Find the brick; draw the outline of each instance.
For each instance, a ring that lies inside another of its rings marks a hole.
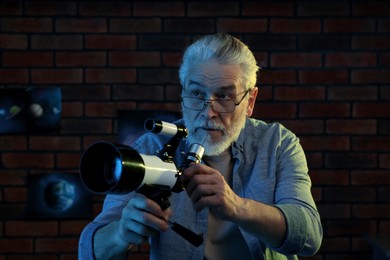
[[[0,176],[0,184],[5,186],[16,185],[25,185],[26,183],[26,177],[27,175],[25,171],[19,170],[14,170],[2,169]]]
[[[380,86],[379,90],[380,92],[379,91],[380,95],[380,99],[385,100],[390,100],[390,87],[386,86]]]
[[[377,102],[373,103],[369,102],[360,102],[354,104],[352,110],[352,115],[355,117],[375,117],[373,118],[382,117],[390,117],[390,104],[385,102]]]
[[[27,147],[27,140],[25,136],[14,136],[11,138],[8,136],[1,136],[0,134],[0,149],[1,151],[18,150],[25,150]]]
[[[353,15],[362,16],[377,16],[390,15],[390,8],[387,2],[385,1],[364,1],[362,2],[356,2],[352,3],[352,13]]]
[[[58,235],[58,225],[57,221],[7,221],[5,224],[5,235],[12,237],[31,237],[29,236],[38,237],[54,236]]]
[[[151,86],[143,87],[139,85],[115,85],[113,88],[113,99],[116,100],[149,100],[162,101],[164,97],[164,88],[161,86]],[[135,103],[132,103],[132,109],[136,109]]]
[[[324,189],[324,201],[329,202],[352,202],[350,203],[359,202],[359,203],[366,202],[371,202],[375,201],[376,197],[376,192],[375,188],[369,187],[328,187]]]
[[[63,102],[62,105],[62,117],[73,117],[82,116],[83,114],[83,103],[79,102]]]
[[[28,83],[28,71],[25,69],[0,69],[0,84],[24,84]]]
[[[11,239],[4,238],[0,239],[0,253],[32,253],[33,251],[33,239],[24,238],[16,239],[12,238],[12,239]]]
[[[388,234],[390,230],[390,221],[381,221],[380,224],[380,233],[383,234]]]
[[[390,168],[390,154],[381,154],[379,158],[381,159],[379,159],[380,161],[380,168]]]
[[[350,50],[350,38],[347,36],[342,36],[339,34],[317,34],[319,35],[313,34],[307,35],[303,34],[305,35],[301,35],[298,41],[298,46],[302,51],[315,50],[321,51],[328,50],[336,51],[345,50]]]
[[[111,135],[110,136],[104,135],[90,135],[83,137],[83,145],[84,143],[83,149],[86,149],[91,145],[96,142],[102,141],[103,140],[114,143],[117,142],[117,136]],[[104,194],[102,200],[98,200],[102,202],[104,199]],[[96,196],[95,194],[94,196]]]
[[[106,35],[102,34],[104,35],[86,35],[85,38],[85,49],[104,49],[102,50],[111,49],[135,49],[136,45],[136,36],[132,35]]]
[[[161,65],[160,56],[161,55],[157,52],[148,52],[128,51],[114,51],[109,53],[109,65],[112,66],[119,66],[142,67],[156,67]]]
[[[378,190],[378,201],[380,202],[384,202],[389,203],[390,201],[390,187],[379,187]],[[389,230],[390,230],[390,226],[389,226],[385,228]],[[390,220],[389,223],[390,225]]]
[[[239,13],[239,3],[235,1],[228,1],[224,2],[189,2],[187,5],[187,16],[192,17],[205,17],[226,16],[231,16],[238,15]]]
[[[291,129],[296,135],[307,134],[312,135],[324,133],[324,125],[322,120],[279,120],[279,122],[289,129]]]
[[[330,67],[375,67],[377,64],[377,55],[374,53],[363,52],[365,53],[334,53],[326,54],[325,59],[325,66]]]
[[[349,172],[346,170],[337,170],[339,169],[333,170],[322,169],[320,170],[313,170],[309,171],[310,177],[312,181],[313,185],[317,185],[338,186],[344,186],[349,184]]]
[[[0,48],[3,49],[15,49],[13,50],[27,49],[27,36],[25,35],[19,35],[5,34],[1,34],[0,37]]]
[[[267,84],[274,85],[292,85],[297,83],[297,76],[295,71],[291,70],[284,70],[286,69],[279,70],[269,69],[265,69],[261,71],[261,75],[259,79],[258,80],[260,84],[269,85]]]
[[[118,109],[119,110],[130,110],[135,109],[134,103],[128,102],[88,102],[85,107],[85,115],[91,117],[116,117]]]
[[[78,244],[78,238],[53,238],[49,239],[43,238],[39,238],[35,240],[35,251],[38,253],[49,253],[62,252],[64,253],[77,252]]]
[[[106,19],[100,18],[59,18],[61,19],[56,19],[55,26],[55,31],[59,33],[65,32],[72,33],[80,32],[83,33],[92,33],[107,32],[108,28],[107,24]]]
[[[27,193],[27,189],[23,187],[5,187],[4,189],[3,187],[4,197],[4,202],[11,203],[26,202],[28,197]]]
[[[132,9],[131,3],[130,2],[122,1],[118,1],[113,4],[109,1],[105,1],[91,2],[85,1],[87,2],[80,2],[79,5],[79,11],[81,15],[86,16],[127,16],[131,15]]]
[[[138,70],[138,77],[139,75],[138,82],[141,84],[179,84],[178,73],[176,69],[168,69],[163,68],[157,69],[146,69],[143,68]]]
[[[385,151],[389,151],[390,149],[389,145],[390,143],[390,137],[376,136],[365,136],[363,137],[352,137],[352,149],[355,151],[378,151],[376,152]]]
[[[279,103],[273,102],[275,103],[258,103],[254,108],[253,114],[252,116],[253,118],[264,119],[274,119],[279,118],[277,119],[296,118],[297,108],[296,104],[292,103]]]
[[[171,1],[167,2],[155,2],[152,4],[149,2],[134,2],[133,4],[134,8],[133,12],[134,16],[153,16],[166,17],[164,16],[171,17],[180,17],[185,15],[185,4],[184,2],[174,1]]]
[[[334,118],[345,117],[349,116],[350,112],[350,105],[347,103],[325,103],[321,102],[315,103],[316,102],[312,102],[310,103],[303,103],[299,105],[299,117],[304,118]]]
[[[347,219],[351,217],[351,207],[349,204],[343,203],[345,204],[319,204],[318,206],[318,210],[322,219],[324,220],[329,219]]]
[[[177,101],[181,99],[181,86],[177,85],[170,85],[166,87],[164,93],[165,100],[170,101]]]
[[[180,52],[162,52],[162,64],[163,66],[172,67],[178,68],[181,63],[182,59],[182,53]]]
[[[25,10],[26,14],[31,15],[47,16],[52,15],[76,15],[77,11],[77,3],[72,1],[68,1],[64,2],[60,1],[59,2],[55,1],[27,1],[25,4]]]
[[[338,100],[342,101],[351,100],[377,100],[378,98],[378,90],[377,86],[358,86],[354,85],[352,86],[331,86],[327,87],[327,96],[329,100]]]
[[[280,67],[321,67],[322,65],[322,56],[321,54],[309,53],[299,53],[295,52],[293,53],[279,53],[271,54],[271,60],[270,58],[271,65],[269,65],[273,68]]]
[[[79,236],[84,228],[89,222],[89,221],[70,220],[66,220],[68,221],[61,221],[60,224],[60,234],[63,235],[74,235]]]
[[[379,135],[380,134],[386,134],[390,133],[390,120],[388,119],[382,119],[378,120]]]
[[[0,15],[5,15],[10,16],[19,15],[22,13],[23,3],[18,1],[9,0],[5,0],[0,2]]]
[[[349,137],[337,136],[302,136],[300,139],[304,150],[309,151],[345,151],[349,150],[350,146],[350,144]]]
[[[83,81],[83,73],[81,69],[33,69],[31,72],[31,79],[32,83],[37,84],[75,84],[82,83]]]
[[[377,65],[380,65],[382,67],[389,67],[390,65],[390,53],[380,53],[379,60],[379,64]]]
[[[87,69],[85,73],[86,75],[86,80],[85,78],[86,83],[132,83],[136,82],[136,73],[135,69],[116,69],[109,68],[105,69]]]
[[[386,185],[390,186],[390,171],[386,171],[370,170],[371,171],[355,170],[357,171],[352,171],[351,176],[351,183],[354,185],[380,185],[378,186]]]
[[[296,37],[293,35],[282,34],[280,35],[259,35],[254,34],[254,35],[249,34],[244,37],[243,41],[247,44],[252,51],[260,51],[283,50],[295,50],[296,48]]]
[[[163,31],[169,33],[211,33],[215,32],[215,28],[213,19],[209,19],[203,18],[205,19],[195,18],[176,18],[174,19],[165,19],[163,26]]]
[[[273,88],[269,86],[265,86],[261,85],[262,86],[258,86],[259,90],[257,97],[257,101],[268,101],[273,100]]]
[[[352,220],[348,219],[349,220],[329,220],[327,223],[327,235],[330,236],[340,236],[345,235],[352,236],[361,235],[369,233],[371,234],[375,233],[376,229],[376,221],[371,220],[371,221],[356,220]]]
[[[80,144],[79,137],[75,137],[57,136],[53,137],[49,136],[31,136],[30,139],[29,144],[29,148],[33,150],[37,150],[54,151],[60,150],[64,151],[67,150],[72,151],[81,149],[80,148]]]
[[[315,100],[324,100],[325,98],[325,88],[323,87],[277,87],[274,89],[275,95],[274,93],[275,99],[276,100],[285,100],[289,101],[310,100],[314,101]]]
[[[178,51],[182,52],[190,43],[190,38],[187,37],[182,35],[142,35],[138,37],[139,39],[138,48],[141,50],[156,50],[161,51],[159,50],[172,51]]]
[[[329,252],[333,255],[337,252],[346,252],[350,250],[350,242],[349,238],[345,237],[324,237],[321,245],[321,249],[320,249],[322,253],[326,253]]]
[[[361,69],[359,70],[353,70],[351,73],[351,82],[354,84],[378,84],[383,83],[387,84],[390,83],[390,70],[384,69],[377,70],[373,69]]]
[[[376,120],[366,119],[368,120],[361,120],[357,119],[353,120],[345,119],[329,119],[326,123],[326,132],[330,134],[375,134],[377,131],[377,124]]]
[[[311,190],[313,198],[315,202],[319,202],[322,201],[322,189],[320,188],[314,187],[313,186]]]
[[[107,56],[105,52],[95,51],[73,51],[69,52],[57,52],[55,55],[55,61],[57,66],[62,67],[90,67],[103,66],[107,65],[106,60],[106,56]]]
[[[32,168],[34,169],[38,168],[49,169],[53,168],[54,164],[54,158],[52,154],[46,153],[30,153],[24,152],[26,153],[3,153],[1,157],[4,166],[8,168]]]
[[[125,18],[127,19],[119,18],[111,19],[110,20],[109,27],[109,31],[115,33],[156,33],[161,32],[162,25],[161,18],[132,18],[134,19]]]
[[[349,17],[347,18],[325,19],[324,22],[324,32],[329,33],[371,33],[375,32],[375,20],[373,19],[367,19],[353,18]]]
[[[288,2],[263,2],[257,1],[253,2],[249,1],[245,1],[241,3],[242,7],[242,15],[247,16],[258,16],[256,17],[263,16],[282,16],[284,17],[289,16],[293,16],[294,14],[295,8],[294,3]]]
[[[316,152],[307,152],[306,155],[307,162],[309,167],[309,169],[315,169],[323,166],[324,162],[323,156],[322,153]]]
[[[168,111],[177,112],[181,110],[181,106],[180,103],[170,103],[166,102],[162,103],[156,103],[146,102],[144,103],[140,103],[138,108],[142,110],[151,110]]]
[[[58,256],[54,254],[33,254],[35,255],[27,254],[13,254],[8,256],[7,260],[57,260],[58,258]],[[66,260],[62,258],[61,256],[61,260]]]
[[[93,100],[105,100],[110,99],[111,94],[111,90],[109,85],[67,85],[61,87],[62,91],[62,96],[63,100],[86,100],[84,101]]]
[[[41,32],[39,33],[46,32],[52,32],[52,19],[50,18],[3,18],[1,22],[2,30],[2,31],[7,32],[36,32],[34,33]]]
[[[324,85],[331,84],[347,84],[349,80],[348,70],[339,69],[341,70],[334,69],[320,70],[312,69],[310,70],[303,70],[299,71],[299,83],[302,84],[320,84]]]
[[[3,66],[14,67],[48,67],[53,66],[53,55],[51,52],[41,51],[36,52],[22,51],[11,51],[9,52],[3,52],[2,58],[3,62]]]
[[[378,28],[378,32],[381,33],[390,33],[390,21],[387,19],[377,19]]]
[[[353,208],[353,216],[359,218],[373,219],[378,218],[384,219],[385,218],[390,218],[390,205],[384,205],[379,204],[375,205],[354,205]]]
[[[78,171],[81,155],[78,151],[77,153],[57,153],[56,156],[56,164],[57,168],[66,169],[77,169]]]
[[[299,2],[297,5],[297,14],[300,16],[344,16],[349,14],[349,4],[346,2],[334,2],[318,1],[314,1],[312,2]]]
[[[270,32],[273,33],[319,33],[321,30],[321,23],[319,19],[299,19],[295,18],[293,19],[279,18],[275,18],[270,20]]]
[[[31,38],[31,49],[36,50],[78,50],[82,49],[83,45],[83,40],[81,35],[32,35]]]
[[[244,19],[246,20],[239,18],[221,18],[217,20],[216,25],[216,31],[228,31],[231,33],[235,32],[244,33],[252,33],[259,32],[257,33],[265,32],[269,29],[267,27],[268,23],[266,19]]]
[[[377,158],[375,154],[371,153],[341,153],[333,153],[325,154],[325,166],[332,168],[338,168],[343,169],[347,168],[354,169],[363,169],[372,168],[376,167],[377,163]]]
[[[353,36],[351,40],[351,46],[353,50],[357,49],[358,50],[365,49],[381,50],[385,50],[389,48],[390,40],[390,36],[374,35],[372,36]]]
[[[62,119],[61,126],[61,132],[65,134],[112,134],[112,121],[109,119],[101,119],[97,118],[95,119]]]

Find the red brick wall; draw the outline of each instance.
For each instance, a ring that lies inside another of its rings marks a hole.
[[[61,86],[63,94],[63,114],[61,131],[56,134],[0,135],[0,259],[59,259],[76,259],[78,236],[87,219],[34,221],[21,219],[27,198],[26,177],[36,172],[77,171],[81,151],[94,140],[116,140],[116,110],[150,109],[179,110],[177,67],[183,50],[196,35],[221,31],[229,32],[244,40],[255,53],[262,68],[259,81],[260,92],[254,116],[265,120],[282,122],[299,136],[306,151],[313,184],[313,193],[322,216],[325,236],[321,250],[313,259],[370,259],[370,245],[363,239],[365,234],[390,233],[390,40],[390,1],[348,1],[189,1],[159,1],[154,3],[145,1],[0,1],[0,89],[33,86]],[[148,247],[143,245],[137,259],[146,259]],[[95,215],[101,206],[101,198],[95,198]]]

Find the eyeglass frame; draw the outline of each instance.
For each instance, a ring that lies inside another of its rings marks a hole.
[[[202,98],[194,97],[183,96],[180,100],[185,108],[196,111],[202,111],[206,108],[208,104],[210,104],[212,109],[216,112],[219,113],[230,113],[234,112],[235,108],[240,105],[245,98],[249,92],[250,92],[255,88],[250,88],[252,89],[249,89],[236,95],[236,97],[242,94],[244,94],[242,98],[237,102],[232,99],[223,99],[219,98],[213,99],[206,99]],[[217,100],[228,101],[234,102],[233,103],[234,105],[232,111],[220,112],[222,111],[216,111],[213,104],[214,101],[219,101]],[[196,109],[187,107],[184,103],[184,98],[190,99],[194,99],[203,101],[203,105],[201,109]]]

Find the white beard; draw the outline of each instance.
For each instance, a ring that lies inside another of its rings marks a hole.
[[[228,149],[234,141],[236,141],[241,131],[245,126],[246,116],[243,114],[236,118],[235,122],[230,129],[226,129],[222,123],[214,121],[197,119],[196,121],[192,121],[184,112],[183,114],[184,121],[187,129],[189,133],[187,139],[187,143],[190,145],[194,143],[201,144],[205,150],[204,154],[208,156],[213,156],[218,155],[222,153]],[[203,127],[216,129],[222,131],[222,137],[220,141],[212,141],[211,136],[204,130],[199,129],[199,127]]]

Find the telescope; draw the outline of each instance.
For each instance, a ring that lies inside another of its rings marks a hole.
[[[178,168],[173,161],[174,155],[181,140],[187,137],[188,132],[184,125],[170,123],[159,120],[147,119],[144,124],[145,130],[153,133],[171,136],[169,142],[165,144],[163,148],[159,150],[153,155],[141,154],[132,147],[125,145],[116,145],[112,143],[104,141],[96,142],[86,149],[82,155],[80,163],[80,176],[83,183],[90,191],[100,194],[126,194],[135,191],[144,195],[158,203],[163,210],[170,206],[169,196],[174,192],[178,193],[184,190],[185,186],[181,180],[181,176],[184,169],[188,167],[191,163],[199,163],[204,153],[204,149],[202,145],[196,143],[192,144],[183,161]],[[168,221],[174,231],[196,247],[203,243],[203,237],[175,222]]]

